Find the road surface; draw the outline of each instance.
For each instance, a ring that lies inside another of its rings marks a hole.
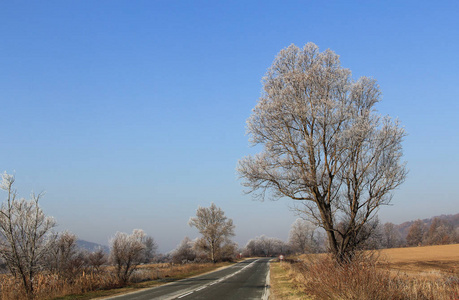
[[[268,299],[269,291],[269,263],[270,258],[263,258],[259,259],[250,259],[220,270],[161,286],[136,292],[118,296],[106,299],[123,300],[178,299],[182,300],[205,299],[232,300],[255,299]]]

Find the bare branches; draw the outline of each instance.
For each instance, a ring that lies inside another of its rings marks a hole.
[[[383,118],[375,114],[374,105],[379,102],[381,93],[375,79],[363,77],[353,82],[350,70],[341,67],[338,55],[330,50],[319,52],[318,47],[310,42],[302,49],[292,45],[280,52],[263,79],[264,91],[246,124],[251,144],[263,146],[263,151],[257,155],[245,157],[239,161],[237,170],[248,192],[261,199],[288,197],[295,200],[310,202],[305,208],[315,221],[327,231],[330,249],[336,254],[345,252],[352,240],[338,246],[337,236],[358,236],[364,224],[370,220],[379,206],[390,203],[390,192],[399,186],[406,177],[405,165],[401,163],[402,151],[401,144],[405,134],[398,122],[387,117]],[[348,222],[345,233],[336,227],[337,222]]]
[[[289,245],[285,243],[281,240],[277,238],[269,237],[263,235],[250,240],[249,240],[247,244],[244,249],[245,255],[250,256],[267,256],[265,257],[273,256],[277,256],[282,254],[285,255],[291,253],[291,250]]]
[[[10,175],[5,172],[2,176],[1,188],[7,192],[7,201],[1,205],[0,212],[0,254],[12,274],[21,279],[24,288],[28,297],[33,298],[33,280],[40,267],[40,263],[46,253],[48,244],[47,242],[48,234],[55,225],[55,221],[50,217],[46,217],[38,204],[41,194],[37,195],[31,194],[31,200],[21,199],[16,199],[16,192],[13,187],[14,181],[14,176]]]
[[[318,251],[320,247],[319,242],[320,235],[317,231],[317,227],[313,225],[313,223],[306,221],[302,219],[297,219],[292,225],[289,234],[289,243],[291,246],[293,251],[297,253],[314,253]]]
[[[138,265],[145,261],[147,246],[149,247],[149,240],[144,231],[140,229],[136,229],[129,235],[125,233],[118,232],[112,240],[111,245],[110,258],[111,262],[115,264],[116,268],[116,274],[121,284],[126,284]],[[154,245],[154,241],[152,241]]]
[[[202,248],[206,249],[212,262],[216,262],[220,253],[222,244],[228,244],[230,237],[234,236],[234,227],[232,219],[228,219],[224,214],[223,210],[212,203],[209,208],[199,207],[196,212],[196,217],[191,217],[188,224],[192,227],[196,227],[203,236],[200,242],[202,244]]]

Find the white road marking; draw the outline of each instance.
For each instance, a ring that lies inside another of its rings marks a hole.
[[[189,295],[193,293],[195,291],[191,291],[191,292],[184,294],[178,297],[178,299],[182,298]]]
[[[231,274],[227,275],[226,276],[215,281],[207,285],[205,285],[197,289],[191,291],[185,294],[183,294],[177,297],[176,299],[179,299],[187,296],[193,293],[204,289],[208,287],[221,282],[239,273],[245,269],[249,267],[255,263],[258,259],[248,265]]]

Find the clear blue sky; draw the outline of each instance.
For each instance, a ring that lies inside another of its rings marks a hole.
[[[186,224],[199,205],[208,206],[215,201],[236,224],[236,240],[242,246],[251,238],[263,234],[286,239],[289,228],[295,217],[288,207],[292,201],[256,202],[243,193],[235,171],[237,160],[252,152],[245,134],[245,122],[260,96],[262,77],[278,52],[292,43],[302,46],[311,40],[323,50],[330,48],[341,56],[342,65],[352,70],[355,78],[364,75],[377,78],[383,93],[383,101],[378,105],[379,113],[400,118],[408,134],[404,147],[410,173],[404,185],[394,193],[393,206],[380,209],[380,220],[397,223],[414,219],[459,212],[458,156],[459,44],[459,5],[457,1],[165,1],[3,1],[0,5],[0,84],[1,124],[0,170],[16,174],[19,195],[28,196],[31,190],[47,192],[41,203],[46,213],[55,217],[60,225],[58,230],[68,229],[83,239],[106,244],[117,231],[131,232],[135,228],[142,228],[156,239],[162,252],[171,250],[187,235],[193,238],[198,234]]]

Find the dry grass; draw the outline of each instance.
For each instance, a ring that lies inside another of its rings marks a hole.
[[[118,280],[109,273],[102,272],[97,274],[91,273],[84,273],[77,277],[72,281],[65,280],[56,275],[39,275],[36,277],[34,287],[35,299],[51,299],[59,296],[80,294],[103,289],[111,289],[119,287]],[[2,300],[25,299],[27,298],[19,281],[13,277],[5,275],[0,284],[0,296]]]
[[[295,299],[302,299],[309,297],[316,299],[412,299],[416,300],[425,299],[459,299],[459,245],[446,245],[444,246],[436,246],[394,249],[388,249],[375,253],[368,252],[363,254],[354,263],[343,265],[338,265],[326,255],[317,255],[301,256],[301,260],[290,264],[284,264],[284,269],[288,273],[294,287],[303,294]],[[285,279],[273,277],[272,293],[276,294],[276,280],[287,282]],[[278,298],[282,299],[293,299],[295,298]]]
[[[455,276],[423,277],[425,276],[410,276],[403,274],[395,274],[389,269],[380,267],[376,258],[371,255],[364,255],[351,263],[343,265],[338,265],[329,257],[325,258],[321,257],[311,260],[292,264],[292,270],[295,275],[294,279],[300,285],[307,295],[311,295],[316,299],[409,299],[427,299],[432,300],[443,299],[447,300],[456,298],[459,294],[459,278]]]
[[[298,289],[297,285],[290,275],[290,264],[283,262],[283,263],[271,261],[270,264],[270,276],[271,290],[270,299],[275,300],[285,300],[304,299],[304,294]]]
[[[120,286],[117,279],[110,270],[110,266],[100,273],[84,273],[78,276],[72,281],[65,280],[55,275],[41,275],[37,276],[34,287],[36,294],[35,299],[39,300],[44,299],[92,299],[98,297],[114,295],[129,292],[138,289],[156,286],[169,282],[178,280],[211,271],[221,267],[229,265],[230,263],[203,263],[199,264],[174,265],[168,264],[152,264],[142,266],[135,271],[131,279],[132,283],[126,287]],[[0,282],[0,300],[16,300],[27,299],[23,291],[20,282],[11,276],[7,275],[2,275]]]

